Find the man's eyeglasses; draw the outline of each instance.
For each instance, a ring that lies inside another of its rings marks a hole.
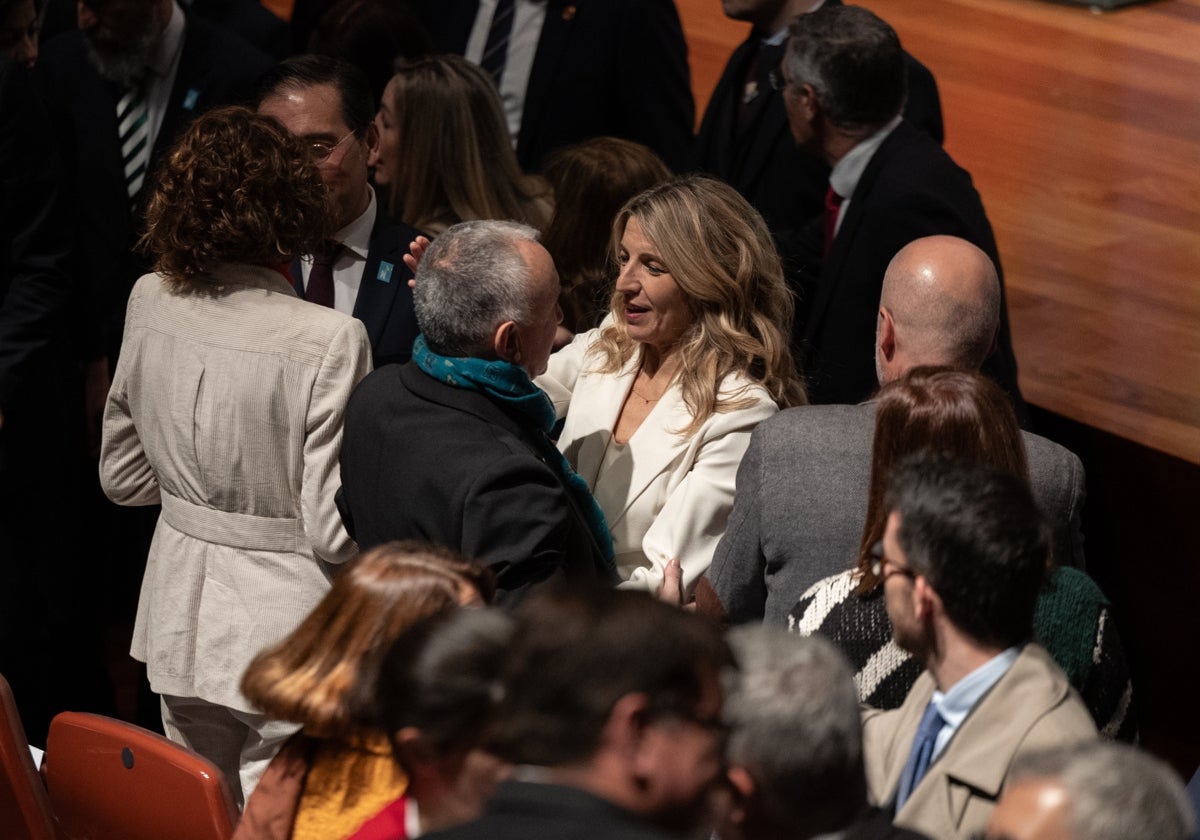
[[[909,567],[903,565],[888,557],[884,553],[882,541],[878,541],[872,545],[869,553],[872,558],[871,571],[872,575],[882,583],[889,577],[896,574],[902,575],[914,581],[920,574]]]
[[[323,140],[312,140],[307,143],[315,162],[321,163],[329,159],[333,154],[346,140],[355,135],[355,132],[352,130],[335,142],[331,143]]]
[[[768,78],[771,89],[777,91],[783,91],[790,84],[783,74],[781,69],[777,68],[768,72]]]

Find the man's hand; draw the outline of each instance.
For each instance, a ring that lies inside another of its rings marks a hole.
[[[409,244],[409,253],[404,255],[403,259],[407,267],[415,273],[421,260],[432,242],[424,236],[419,236]],[[415,279],[409,279],[409,284],[410,288],[415,287]]]

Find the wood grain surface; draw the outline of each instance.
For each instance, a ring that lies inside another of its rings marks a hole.
[[[1200,0],[1165,0],[1100,14],[1083,7],[1021,0],[872,0],[866,4],[895,27],[905,46],[934,72],[941,90],[949,152],[972,173],[996,232],[1009,290],[1010,315],[1023,392],[1030,402],[1071,419],[1200,465]],[[727,58],[749,27],[723,17],[719,0],[677,0],[688,39],[698,114],[702,110]]]

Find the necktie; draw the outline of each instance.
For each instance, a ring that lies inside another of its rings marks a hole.
[[[143,85],[139,82],[127,88],[118,102],[116,111],[119,142],[122,156],[124,176],[129,199],[132,204],[142,188],[149,158],[150,145],[148,111]]]
[[[305,288],[305,299],[314,303],[333,308],[335,300],[334,296],[333,267],[341,251],[341,244],[331,241],[325,243],[314,253],[313,262]]]
[[[506,63],[508,47],[513,25],[514,11],[514,0],[498,0],[492,19],[480,64],[483,69],[490,74],[498,89]]]
[[[921,720],[907,761],[900,778],[895,807],[897,813],[925,775],[931,762],[936,739],[945,724],[935,704],[930,702]]]
[[[824,234],[824,253],[827,257],[831,250],[837,226],[838,218],[843,197],[836,193],[831,185],[827,191],[825,199]]]

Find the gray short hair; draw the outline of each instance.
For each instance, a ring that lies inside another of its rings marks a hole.
[[[731,730],[727,748],[728,763],[745,768],[756,781],[758,809],[779,828],[802,828],[813,834],[836,831],[848,825],[867,803],[858,697],[851,668],[842,653],[822,637],[797,637],[775,627],[743,626],[730,631],[728,638],[741,672],[731,679],[723,714]]]
[[[789,80],[796,85],[810,84],[827,119],[835,126],[846,131],[866,134],[885,124],[903,111],[907,95],[907,70],[899,39],[892,27],[865,8],[855,6],[825,5],[816,11],[798,16],[791,24],[785,56]]]
[[[1173,770],[1160,760],[1130,746],[1102,741],[1096,741],[1030,754],[1017,759],[1006,782],[1008,787],[1019,781],[1050,779],[1058,781],[1068,793],[1069,809],[1068,819],[1074,840],[1186,840],[1192,836],[1195,826],[1195,816],[1184,786]]]
[[[497,326],[506,321],[527,322],[532,310],[530,283],[531,271],[517,246],[520,241],[537,242],[539,233],[530,226],[513,221],[475,220],[454,225],[436,238],[423,257],[417,270],[414,301],[418,324],[431,350],[442,355],[457,357],[475,356],[485,351]]]

